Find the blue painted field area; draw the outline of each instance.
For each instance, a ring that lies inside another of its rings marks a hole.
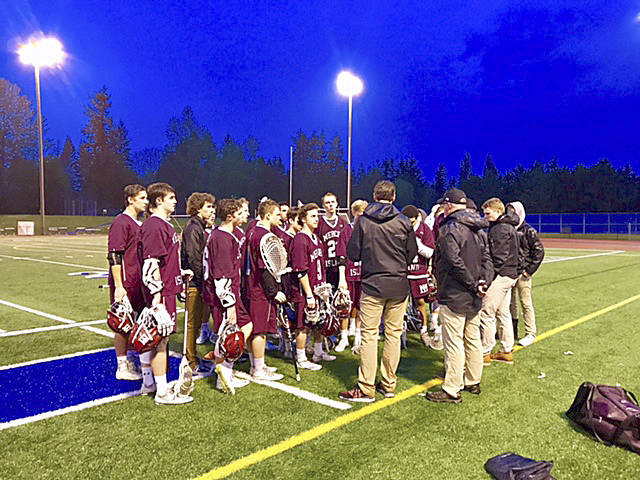
[[[89,402],[120,394],[140,390],[141,381],[121,381],[115,379],[116,359],[112,349],[69,358],[59,359],[0,371],[0,422],[7,422]],[[170,357],[170,372],[167,376],[169,381],[177,378],[180,359]]]

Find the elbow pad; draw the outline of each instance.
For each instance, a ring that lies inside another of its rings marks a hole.
[[[110,266],[119,265],[121,265],[123,261],[123,256],[122,252],[108,252],[107,256],[107,260],[108,260]]]
[[[338,256],[337,258],[337,262],[338,266],[347,266],[347,261],[346,257],[342,256]]]
[[[235,295],[232,290],[232,284],[231,279],[227,278],[222,278],[214,280],[215,290],[216,294],[219,299],[221,303],[223,308],[228,308],[236,304],[236,299]]]
[[[162,291],[163,285],[162,280],[155,279],[155,272],[159,272],[159,260],[155,258],[149,258],[144,260],[142,272],[142,279],[143,283],[148,289],[151,295],[154,295]]]

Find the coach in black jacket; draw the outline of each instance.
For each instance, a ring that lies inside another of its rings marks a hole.
[[[441,306],[440,315],[445,353],[445,378],[441,391],[427,393],[427,400],[445,403],[460,403],[462,399],[459,392],[463,389],[474,394],[479,394],[482,371],[482,345],[480,337],[480,322],[478,313],[482,305],[482,299],[492,279],[493,271],[485,235],[482,229],[488,227],[488,222],[473,211],[466,208],[466,194],[458,189],[451,189],[446,192],[441,200],[445,210],[445,219],[439,230],[435,254],[436,259],[435,270],[438,288],[438,301]]]
[[[212,194],[195,192],[187,199],[187,213],[191,216],[182,234],[181,251],[181,266],[183,270],[189,269],[193,272],[193,276],[189,283],[186,307],[188,314],[186,353],[187,360],[194,372],[198,373],[198,361],[196,351],[196,338],[202,325],[203,320],[207,321],[209,314],[209,308],[203,301],[201,296],[203,277],[203,254],[208,237],[205,231],[207,221],[211,220],[215,213],[214,203],[215,199]]]
[[[388,181],[380,181],[374,187],[374,202],[368,205],[363,214],[356,223],[350,240],[347,246],[347,255],[354,262],[361,262],[361,282],[362,292],[359,315],[361,321],[362,341],[358,379],[358,385],[350,391],[340,392],[340,398],[351,401],[362,402],[374,402],[376,389],[386,397],[393,397],[396,385],[396,372],[400,357],[400,336],[409,293],[408,267],[418,252],[415,234],[410,220],[399,212],[392,204],[395,199],[395,185]],[[375,382],[377,369],[378,331],[383,314],[385,325],[385,341],[381,369],[381,382],[376,387]]]

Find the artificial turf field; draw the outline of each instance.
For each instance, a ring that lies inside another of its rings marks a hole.
[[[637,318],[640,308],[640,298],[591,317],[584,317],[640,294],[640,253],[547,249],[547,261],[534,277],[534,301],[537,313],[539,341],[517,352],[515,365],[492,365],[484,370],[480,397],[464,394],[462,405],[434,405],[418,395],[420,387],[442,369],[442,354],[423,347],[417,334],[409,334],[408,347],[402,354],[396,399],[340,410],[263,385],[252,384],[230,397],[215,390],[214,376],[197,381],[193,403],[185,406],[155,406],[151,397],[136,396],[26,424],[0,429],[0,478],[153,478],[180,479],[231,472],[230,478],[328,478],[373,479],[419,478],[488,479],[482,464],[493,455],[511,451],[537,459],[555,461],[554,476],[559,479],[624,479],[640,477],[640,456],[622,449],[601,445],[569,423],[564,415],[582,381],[621,385],[640,394],[638,371],[640,335]],[[96,288],[106,280],[67,275],[72,272],[105,270],[105,236],[78,236],[74,237],[0,237],[0,329],[6,332],[64,324],[62,320],[84,322],[103,318],[108,302],[108,290]],[[10,336],[0,334],[0,367],[112,346],[111,338],[95,332],[109,332],[105,323],[85,327]],[[268,361],[286,376],[282,382],[336,401],[338,392],[355,384],[358,358],[346,350],[320,372],[302,372],[302,383],[295,382],[292,365],[273,355]],[[66,377],[65,389],[57,395],[64,398],[93,380],[112,376],[111,366],[86,362],[59,372]],[[586,321],[544,338],[543,334],[579,318]],[[16,399],[0,393],[0,413],[8,411]],[[171,349],[181,351],[182,335],[172,336]],[[251,455],[247,461],[225,471],[215,470]],[[25,307],[60,318],[55,320],[16,307]],[[29,366],[32,376],[47,364]],[[4,369],[0,373],[9,375],[18,369]],[[201,346],[202,354],[212,346]]]

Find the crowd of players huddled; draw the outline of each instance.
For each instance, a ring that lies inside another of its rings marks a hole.
[[[338,212],[338,197],[328,192],[320,199],[324,214],[315,202],[295,207],[266,198],[260,202],[251,221],[249,202],[243,198],[216,199],[212,194],[195,192],[186,200],[189,218],[180,239],[170,219],[176,207],[176,191],[167,183],[155,183],[145,188],[137,184],[124,187],[125,210],[111,224],[108,241],[109,278],[111,302],[107,321],[115,333],[116,377],[121,380],[142,380],[142,393],[155,393],[156,404],[183,404],[192,401],[192,375],[217,374],[217,389],[230,394],[253,381],[278,381],[284,376],[266,363],[265,354],[278,337],[280,350],[302,370],[317,371],[336,358],[330,351],[359,353],[361,345],[360,317],[361,262],[350,260],[346,250],[359,217],[367,214],[368,201],[355,200],[350,207],[352,222]],[[405,275],[410,287],[409,314],[426,347],[445,351],[445,358],[459,355],[445,316],[438,317],[442,307],[449,315],[452,307],[450,279],[465,288],[465,261],[446,263],[436,257],[450,254],[450,237],[439,239],[443,226],[464,209],[468,229],[478,236],[478,245],[487,257],[481,267],[491,270],[480,283],[474,277],[472,287],[478,309],[474,318],[479,324],[484,366],[494,361],[513,363],[513,349],[517,331],[519,302],[524,316],[525,334],[519,343],[525,347],[533,342],[537,333],[531,295],[531,277],[542,261],[544,250],[535,230],[526,224],[524,208],[518,201],[506,206],[497,198],[488,200],[481,206],[485,217],[481,217],[472,201],[459,190],[451,189],[428,214],[410,204],[401,210],[410,223],[418,252],[406,265]],[[176,297],[185,302],[186,315],[185,352],[188,375],[167,383],[168,337],[177,330]],[[462,388],[479,394],[479,375],[475,375],[476,386],[449,382],[432,400],[456,402]],[[288,269],[276,273],[265,247],[275,236],[284,248]],[[239,376],[233,365],[243,354],[251,364],[248,375]],[[215,346],[204,358],[198,358],[196,344],[211,343]],[[140,369],[126,354],[132,348],[139,352]],[[438,265],[446,265],[448,277],[436,271]],[[500,349],[492,354],[496,341],[496,319]],[[288,342],[286,332],[290,332],[296,343]]]

